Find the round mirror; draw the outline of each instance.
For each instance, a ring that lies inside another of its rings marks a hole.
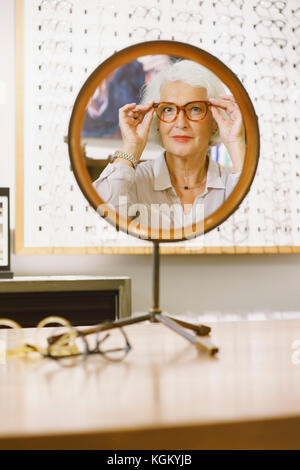
[[[68,140],[71,165],[78,183],[84,195],[97,212],[115,227],[137,237],[155,241],[177,241],[191,238],[207,232],[220,224],[236,210],[249,190],[257,167],[259,152],[259,136],[257,120],[250,98],[239,80],[230,69],[212,55],[196,47],[172,41],[153,41],[132,46],[120,51],[104,62],[92,73],[82,88],[75,102],[69,126]]]

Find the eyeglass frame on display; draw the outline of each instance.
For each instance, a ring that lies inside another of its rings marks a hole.
[[[278,0],[272,1],[273,0],[268,0],[268,2],[272,5],[270,5],[269,9],[273,7],[275,4],[276,10],[277,8],[278,13],[282,14],[283,10],[286,8],[287,4],[286,2]],[[263,10],[267,10],[268,8],[269,7],[263,7],[261,4],[265,2],[260,0],[257,4],[253,6],[253,9],[257,15],[261,16],[261,13],[257,12],[257,8],[261,7]],[[278,4],[283,4],[283,6],[282,7],[278,7]],[[264,12],[263,14],[265,14]]]

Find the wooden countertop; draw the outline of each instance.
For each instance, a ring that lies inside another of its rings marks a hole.
[[[125,327],[133,349],[122,363],[108,363],[100,357],[91,357],[84,363],[72,368],[64,368],[50,359],[0,361],[0,448],[22,448],[184,449],[300,449],[300,372],[295,345],[300,351],[300,319],[290,320],[218,322],[208,324],[212,327],[211,340],[221,349],[216,357],[201,356],[188,342],[160,324],[138,324]],[[14,331],[0,329],[0,339],[12,341]],[[26,329],[27,340],[32,339],[35,329]]]

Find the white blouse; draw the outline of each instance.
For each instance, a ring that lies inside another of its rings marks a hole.
[[[164,222],[170,224],[172,228],[187,226],[202,220],[218,209],[230,195],[239,180],[241,173],[232,173],[230,168],[222,166],[213,160],[209,159],[205,190],[202,194],[196,197],[189,213],[185,214],[180,199],[171,183],[170,176],[163,151],[159,157],[138,164],[136,171],[132,166],[119,162],[109,163],[93,185],[101,198],[123,216],[139,220],[145,227],[147,223],[156,228],[165,228]],[[157,218],[158,212],[162,220]]]

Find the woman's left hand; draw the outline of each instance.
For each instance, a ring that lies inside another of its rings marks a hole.
[[[241,171],[243,165],[246,148],[245,137],[245,130],[241,113],[238,105],[232,95],[223,95],[217,99],[212,98],[209,100],[212,105],[210,109],[214,118],[218,125],[219,129],[220,137],[227,149],[232,160],[234,171],[237,172]],[[224,109],[229,118],[228,120],[224,118],[218,108]]]

